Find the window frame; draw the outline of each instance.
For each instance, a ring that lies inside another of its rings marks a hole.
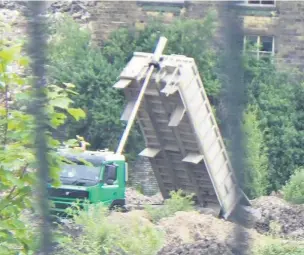
[[[256,56],[258,60],[260,59],[261,55],[271,55],[269,56],[274,57],[275,53],[275,36],[273,35],[266,35],[246,34],[248,35],[244,35],[243,40],[243,51],[246,52],[247,37],[253,36],[257,37],[257,41],[254,43],[257,44],[259,46],[261,42],[261,37],[265,36],[273,38],[272,39],[272,50],[270,51],[263,51],[261,50],[257,47],[255,51],[251,50],[249,50],[249,52],[254,53],[256,53]]]
[[[261,3],[265,0],[256,0],[260,2],[258,3],[249,3],[249,0],[244,0],[243,3],[243,5],[250,6],[265,7],[274,7],[276,6],[276,2],[278,1],[274,0],[273,1],[275,2],[272,4],[265,4]]]

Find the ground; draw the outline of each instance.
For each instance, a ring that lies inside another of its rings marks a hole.
[[[304,245],[304,205],[292,205],[288,203],[281,198],[276,196],[265,196],[252,201],[252,207],[255,212],[254,221],[251,228],[245,228],[238,226],[234,223],[217,218],[210,214],[199,213],[203,211],[176,212],[172,217],[164,218],[157,223],[157,228],[161,229],[165,234],[165,245],[157,255],[184,254],[235,254],[233,242],[234,231],[238,228],[247,235],[247,243],[244,245],[254,249],[270,242],[276,243],[277,242],[290,243],[295,242],[300,245]],[[162,203],[162,198],[160,194],[150,197],[146,197],[132,189],[127,189],[127,203],[132,205],[141,204],[158,204]],[[127,213],[118,217],[119,218],[131,217],[135,216],[142,219],[142,224],[152,224],[146,211],[134,209]],[[115,214],[121,214],[116,211]]]

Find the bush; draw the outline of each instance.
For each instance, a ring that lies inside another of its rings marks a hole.
[[[272,243],[261,248],[259,248],[255,254],[258,255],[300,255],[304,254],[304,248],[300,246],[298,246],[291,244],[276,244]]]
[[[189,211],[194,210],[194,206],[193,205],[194,203],[192,199],[193,195],[189,195],[183,196],[181,190],[176,191],[178,192],[173,191],[169,193],[171,197],[164,202],[164,206],[153,208],[152,206],[148,205],[145,209],[151,218],[152,222],[158,222],[160,219],[174,215],[176,212],[181,211]]]
[[[245,166],[244,171],[244,186],[246,194],[251,198],[255,198],[260,196],[265,195],[268,187],[268,160],[267,149],[265,145],[263,133],[260,127],[260,123],[258,119],[256,107],[249,106],[244,114],[243,133],[244,131],[244,145],[245,155],[244,162]]]
[[[283,188],[283,192],[285,200],[297,204],[303,204],[304,202],[304,168],[298,168],[287,183]]]
[[[303,112],[304,106],[302,98],[304,94],[303,75],[293,70],[287,70],[277,69],[275,65],[265,61],[258,61],[248,55],[246,61],[244,61],[245,70],[244,79],[244,86],[246,87],[248,104],[256,106],[258,110],[257,115],[259,122],[259,126],[263,133],[263,138],[268,154],[268,178],[269,184],[267,188],[267,192],[276,191],[282,188],[282,187],[298,167],[303,166],[304,152],[302,148],[304,143],[303,134],[303,124],[304,116]]]
[[[59,244],[56,254],[65,255],[80,255],[85,254],[89,255],[112,254],[149,255],[156,254],[163,244],[163,238],[162,233],[155,229],[155,227],[147,220],[138,216],[133,216],[116,212],[110,213],[103,205],[89,205],[87,211],[74,210],[72,226],[72,231],[65,230],[64,233],[68,232],[72,232],[72,234],[67,235],[62,233],[58,240]],[[80,228],[75,229],[76,225]]]

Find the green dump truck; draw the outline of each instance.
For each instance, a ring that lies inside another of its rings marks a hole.
[[[64,213],[67,207],[71,206],[71,204],[77,202],[79,206],[82,206],[83,202],[98,203],[102,202],[105,205],[111,208],[117,206],[121,207],[125,205],[125,191],[128,174],[128,165],[125,161],[125,157],[108,151],[79,151],[71,149],[62,149],[57,152],[68,161],[62,162],[62,170],[60,174],[60,177],[62,185],[58,188],[50,186],[48,190],[49,192],[49,198],[53,203],[52,211],[57,214]]]
[[[55,202],[55,210],[62,210],[76,199],[87,199],[92,203],[101,202],[111,207],[124,204],[127,175],[127,165],[122,155],[124,147],[132,125],[137,120],[144,138],[146,147],[139,155],[149,159],[163,197],[169,198],[170,191],[180,189],[188,193],[195,193],[197,202],[202,206],[212,208],[221,216],[226,219],[231,215],[236,206],[240,202],[245,205],[250,205],[248,198],[238,186],[234,172],[219,129],[196,65],[194,59],[178,55],[161,55],[167,39],[161,38],[153,54],[136,52],[124,69],[114,87],[123,91],[127,102],[121,118],[128,122],[119,144],[116,152],[92,152],[84,151],[81,156],[86,160],[92,163],[93,167],[83,166],[74,154],[65,155],[78,165],[64,165],[61,175],[62,187],[57,189],[50,187],[50,199]]]

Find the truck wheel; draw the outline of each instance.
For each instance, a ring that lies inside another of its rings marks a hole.
[[[127,212],[127,210],[125,206],[125,200],[123,199],[116,199],[118,200],[114,200],[109,207],[109,210],[113,211],[114,210],[122,212]]]

